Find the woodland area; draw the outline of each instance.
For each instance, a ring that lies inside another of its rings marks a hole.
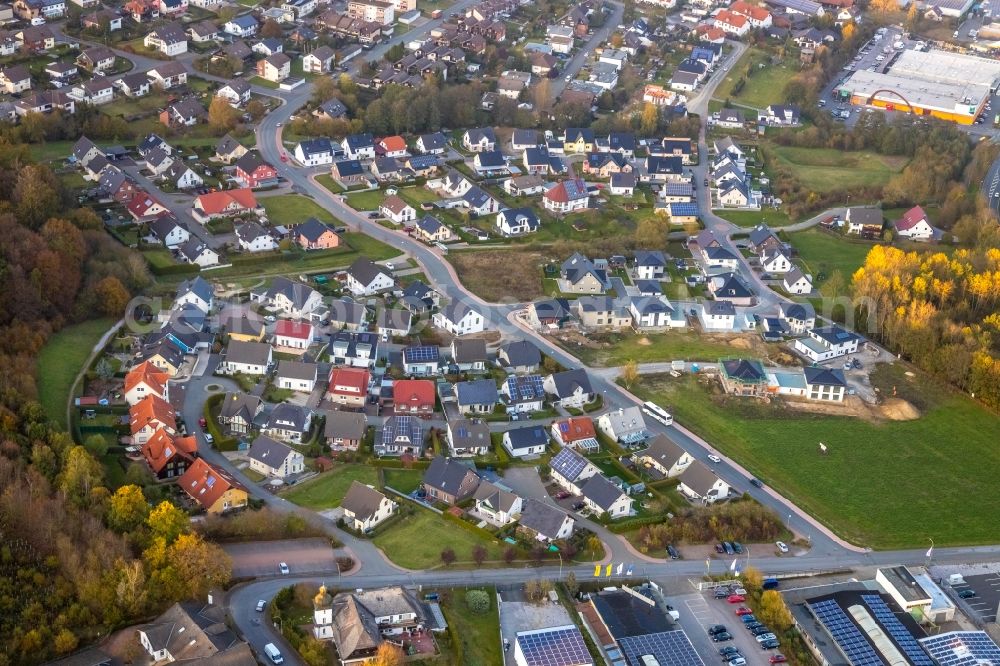
[[[104,486],[103,468],[91,453],[49,423],[37,401],[35,358],[51,334],[63,326],[93,316],[120,317],[132,295],[151,283],[144,260],[109,238],[93,211],[74,207],[75,201],[47,167],[30,163],[27,147],[0,136],[0,279],[0,421],[0,632],[0,665],[37,663],[68,653],[114,629],[148,616],[172,601],[202,594],[207,587],[224,583],[229,577],[229,563],[223,552],[189,531],[187,514],[166,502],[151,508],[140,487],[127,485],[112,493]]]

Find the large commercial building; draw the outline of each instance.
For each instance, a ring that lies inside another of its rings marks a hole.
[[[840,89],[841,96],[850,98],[852,105],[867,105],[894,111],[910,112],[916,115],[930,116],[967,125],[972,124],[983,109],[991,94],[1000,84],[1000,61],[990,59],[935,50],[927,52],[906,49],[884,73],[861,71],[853,73]]]

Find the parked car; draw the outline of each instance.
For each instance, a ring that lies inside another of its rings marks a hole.
[[[667,544],[666,550],[670,559],[676,560],[680,558],[679,553],[675,547],[671,544]]]
[[[958,596],[963,599],[967,599],[972,598],[977,596],[976,591],[972,589],[964,589],[958,592]]]
[[[735,553],[736,554],[742,554],[743,552],[743,548],[742,546],[739,542],[736,541],[732,542],[732,546]]]
[[[707,631],[709,635],[714,635],[718,633],[722,633],[727,631],[726,625],[717,624],[709,627]]]
[[[777,638],[765,641],[760,644],[761,648],[765,650],[770,649],[775,649],[780,647],[780,642]]]
[[[739,603],[744,603],[746,600],[745,596],[736,594],[732,594],[727,597],[727,602],[732,604]]]
[[[741,656],[736,658],[729,661],[729,666],[746,666],[747,662],[746,659]]]
[[[556,498],[559,499],[564,499],[570,496],[572,494],[568,491],[564,490],[557,492]]]
[[[712,462],[717,464],[722,462],[721,458],[719,456],[712,454],[708,454],[707,458]]]
[[[266,604],[266,601],[262,599],[257,602],[256,609],[257,612],[263,612],[265,608]]]
[[[209,433],[205,433],[204,436],[205,441],[210,445],[214,443],[214,437]]]
[[[582,501],[576,501],[572,506],[572,510],[577,511],[582,510],[586,504]]]
[[[715,589],[714,594],[715,598],[718,599],[726,598],[729,593],[727,589],[719,587]]]
[[[719,554],[723,554],[725,552],[723,544],[720,542],[715,545],[715,552]]]
[[[776,639],[776,635],[772,633],[766,633],[755,636],[758,643],[763,643],[767,641],[774,640]]]
[[[724,541],[722,544],[726,555],[731,555],[735,554],[735,550],[730,542]]]
[[[279,573],[283,575],[288,575],[290,572],[288,565],[284,562],[280,562],[278,566]]]
[[[738,653],[738,649],[733,646],[726,646],[718,649],[719,656],[723,656],[731,654]]]
[[[746,616],[753,617],[752,610],[744,606],[740,606],[742,607],[737,608],[735,612],[736,616]]]
[[[728,632],[721,632],[713,635],[712,638],[713,642],[725,642],[733,640],[734,637]]]
[[[768,627],[764,626],[754,628],[750,633],[756,637],[765,636],[773,633]]]
[[[787,662],[787,658],[783,654],[778,653],[773,655],[769,658],[769,663],[772,664],[784,663]]]
[[[207,421],[205,417],[200,417],[198,423],[199,423],[199,427],[204,428],[202,429],[207,428]]]
[[[787,553],[789,552],[789,548],[785,543],[781,541],[777,541],[775,544],[778,549],[781,553]]]

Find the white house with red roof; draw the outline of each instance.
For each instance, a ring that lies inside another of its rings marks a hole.
[[[901,237],[919,241],[924,241],[931,240],[934,236],[934,229],[930,224],[925,211],[919,206],[915,206],[905,212],[901,218],[895,222],[894,226],[897,234]]]
[[[408,155],[407,145],[405,139],[397,135],[385,137],[379,140],[376,146],[376,150],[377,154],[381,154],[387,157],[404,157]]]
[[[126,207],[131,216],[138,222],[148,221],[160,215],[168,212],[167,208],[150,195],[143,191],[139,191],[132,199]]]
[[[545,209],[555,213],[563,214],[587,209],[589,205],[589,193],[586,185],[582,179],[574,177],[560,182],[548,189],[543,195],[543,205]]]
[[[281,319],[276,324],[273,344],[277,348],[288,348],[302,350],[307,350],[312,341],[315,331],[314,327],[310,322]]]
[[[769,11],[763,7],[752,5],[744,0],[737,0],[728,7],[730,12],[745,17],[753,29],[767,28],[772,25],[772,17]]]
[[[751,28],[751,24],[747,18],[739,14],[724,9],[718,11],[713,17],[713,24],[727,33],[739,36],[743,36],[747,34]]]

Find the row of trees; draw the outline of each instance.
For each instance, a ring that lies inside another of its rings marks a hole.
[[[704,543],[722,540],[733,540],[747,542],[770,542],[780,537],[783,529],[779,518],[769,509],[754,501],[738,501],[710,507],[693,507],[684,509],[668,522],[643,526],[638,531],[639,548],[644,552],[662,551],[669,543]]]
[[[853,276],[854,297],[860,301],[867,332],[903,354],[917,365],[974,394],[988,406],[1000,408],[1000,265],[1000,250],[996,247],[957,250],[951,257],[944,253],[923,254],[877,245],[869,253],[864,264]]]

